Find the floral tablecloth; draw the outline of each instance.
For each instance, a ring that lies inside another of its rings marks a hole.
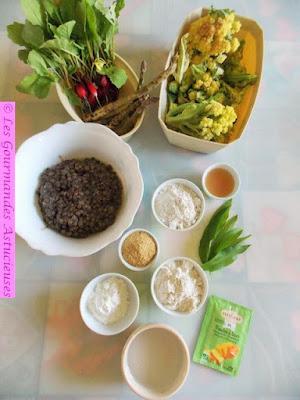
[[[251,249],[232,266],[209,277],[210,292],[237,302],[254,309],[254,317],[239,376],[232,378],[193,363],[185,387],[173,398],[182,400],[277,399],[295,400],[300,398],[300,124],[300,0],[213,1],[208,4],[194,0],[126,0],[127,6],[121,18],[120,34],[118,38],[118,51],[137,69],[142,57],[147,60],[149,67],[147,74],[148,79],[163,67],[168,49],[185,14],[197,7],[211,4],[233,8],[240,14],[256,19],[264,29],[265,35],[264,73],[258,100],[243,140],[223,151],[210,155],[197,154],[176,148],[168,144],[158,124],[156,105],[148,111],[142,127],[130,144],[140,160],[145,186],[144,199],[132,226],[149,228],[158,236],[161,246],[160,262],[169,256],[185,255],[197,258],[197,247],[201,234],[201,227],[192,233],[171,234],[157,225],[151,214],[150,199],[155,187],[167,178],[185,177],[199,184],[202,171],[210,164],[217,161],[231,162],[241,173],[242,188],[234,203],[234,209],[239,215],[240,224],[253,234]],[[29,248],[22,239],[17,238],[17,298],[12,300],[0,300],[0,399],[63,399],[67,398],[112,400],[136,398],[123,381],[120,366],[120,352],[130,330],[115,337],[103,337],[95,335],[84,326],[79,314],[78,303],[81,290],[90,279],[105,271],[123,272],[137,283],[141,300],[141,308],[135,325],[151,322],[163,322],[174,326],[184,337],[192,353],[202,317],[201,313],[184,320],[165,315],[152,302],[149,289],[150,272],[136,274],[124,269],[119,262],[115,243],[91,257],[77,259],[46,256]],[[6,39],[5,24],[22,16],[17,0],[1,0],[0,11],[1,47],[0,76],[0,92],[2,100],[15,100],[17,104],[17,145],[21,144],[25,139],[57,122],[69,121],[54,91],[47,100],[42,101],[17,93],[14,88],[27,68],[16,59],[16,48]],[[208,201],[208,217],[218,205],[218,201]]]

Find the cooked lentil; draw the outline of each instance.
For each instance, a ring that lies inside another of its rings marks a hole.
[[[84,238],[94,233],[101,232],[114,223],[118,211],[121,205],[122,199],[122,183],[111,165],[106,164],[94,158],[86,158],[81,160],[77,159],[64,160],[52,167],[48,168],[41,174],[39,185],[37,190],[38,200],[44,222],[46,226],[56,231],[65,236],[76,238]]]

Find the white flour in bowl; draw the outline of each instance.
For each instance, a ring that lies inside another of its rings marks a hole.
[[[155,200],[155,204],[154,204],[156,213],[160,221],[165,225],[172,229],[179,230],[185,229],[190,227],[196,223],[200,215],[203,206],[200,197],[191,189],[187,185],[180,183],[170,183],[163,187],[158,193]]]
[[[160,303],[170,310],[186,313],[194,312],[199,306],[204,292],[204,286],[202,278],[191,261],[185,259],[171,260],[164,264],[157,274],[154,285],[156,296]]]
[[[116,277],[111,277],[99,282],[89,297],[87,305],[90,312],[95,319],[106,325],[110,325],[122,319],[126,314],[128,310],[129,298],[127,283],[123,279]]]

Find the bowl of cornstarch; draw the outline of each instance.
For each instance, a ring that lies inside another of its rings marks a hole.
[[[192,182],[188,180],[180,178],[175,178],[163,182],[155,191],[152,198],[152,211],[155,218],[161,225],[171,230],[180,231],[188,231],[198,226],[204,214],[205,208],[205,200],[202,191]]]
[[[94,332],[106,336],[118,334],[128,328],[135,321],[139,308],[139,297],[137,289],[133,282],[124,275],[116,273],[107,273],[98,276],[89,282],[83,291],[80,300],[80,313],[85,324]]]

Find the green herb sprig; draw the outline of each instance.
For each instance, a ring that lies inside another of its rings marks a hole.
[[[237,215],[229,217],[230,210],[232,205],[232,199],[229,199],[220,206],[213,215],[205,229],[199,245],[199,254],[202,264],[203,269],[212,272],[216,271],[233,263],[237,259],[238,255],[244,253],[251,245],[243,243],[252,235],[242,236],[244,230],[242,229],[234,227],[238,219]]]

